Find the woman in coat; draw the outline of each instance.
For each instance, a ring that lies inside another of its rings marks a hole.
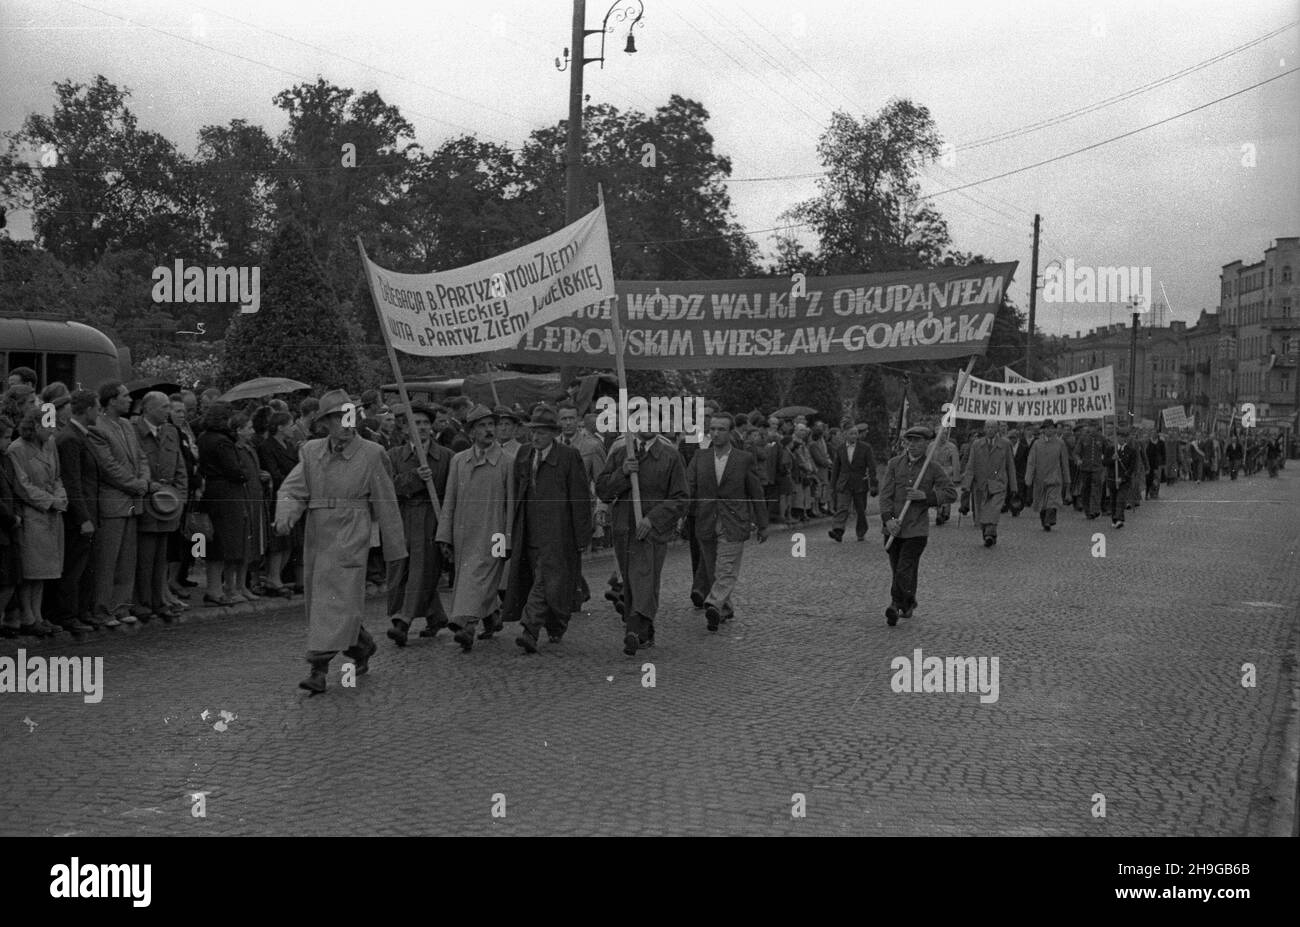
[[[22,521],[19,536],[22,558],[22,584],[19,591],[23,626],[43,637],[58,632],[41,617],[45,581],[60,579],[63,567],[64,543],[62,514],[68,507],[68,498],[60,478],[58,454],[54,439],[55,428],[43,425],[43,415],[38,409],[26,413],[19,425],[19,439],[10,444],[6,452],[13,463],[18,485]]]
[[[246,520],[248,534],[244,560],[237,566],[233,589],[235,595],[250,601],[261,598],[251,589],[250,574],[265,555],[268,529],[264,483],[269,484],[271,475],[260,467],[254,441],[256,431],[250,416],[242,412],[232,416],[231,427],[236,436],[236,448],[244,480]]]
[[[289,412],[274,412],[267,421],[267,435],[257,446],[260,469],[270,475],[269,501],[275,499],[284,480],[298,462],[298,452],[293,433],[293,419]],[[292,594],[290,588],[282,583],[282,574],[292,552],[302,545],[302,522],[298,522],[288,536],[272,535],[269,540],[269,565],[265,582],[265,593],[286,596]]]
[[[0,619],[3,617],[13,595],[22,581],[22,563],[19,539],[22,522],[21,513],[21,501],[18,495],[18,482],[12,461],[6,452],[11,443],[14,426],[12,419],[0,412]],[[16,615],[12,622],[0,622],[0,635],[7,638],[17,636],[21,631]]]
[[[210,516],[213,532],[206,551],[207,581],[204,604],[223,606],[247,601],[244,597],[233,594],[240,566],[248,557],[249,536],[248,503],[245,487],[247,479],[231,428],[231,409],[228,403],[212,402],[205,409],[202,420],[203,430],[198,439],[200,475],[204,482],[202,509]]]

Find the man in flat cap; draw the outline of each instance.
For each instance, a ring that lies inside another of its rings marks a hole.
[[[1058,435],[1056,423],[1050,418],[1043,422],[1040,435],[1028,452],[1025,467],[1025,484],[1032,488],[1032,505],[1039,512],[1041,526],[1048,532],[1056,523],[1057,508],[1069,504],[1069,456],[1067,448]]]
[[[900,618],[910,618],[917,604],[916,594],[920,558],[928,542],[929,508],[953,503],[958,497],[957,489],[943,467],[925,459],[927,446],[935,434],[928,428],[919,424],[904,432],[905,450],[889,461],[881,482],[880,509],[885,537],[894,537],[887,550],[892,573],[891,604],[886,610],[887,624],[894,627]]]
[[[612,506],[611,526],[617,560],[622,577],[622,610],[625,624],[624,653],[633,657],[640,647],[653,646],[662,569],[669,542],[675,533],[678,520],[684,516],[689,499],[684,463],[674,444],[653,434],[649,429],[647,416],[642,419],[647,425],[634,435],[632,453],[628,453],[626,440],[612,446],[604,468],[596,481],[597,497]],[[632,499],[631,482],[634,473],[638,479],[642,517],[637,521]]]
[[[432,637],[449,622],[437,590],[443,567],[442,552],[433,539],[440,523],[427,487],[430,480],[441,499],[445,494],[453,453],[432,440],[432,411],[424,403],[413,402],[409,410],[399,405],[406,423],[406,440],[387,451],[393,470],[393,481],[400,509],[408,558],[388,564],[388,616],[392,625],[386,634],[399,647],[406,646],[409,629],[417,617],[424,617],[428,626],[420,632],[422,637]],[[426,454],[426,464],[422,467],[413,442],[417,438]]]
[[[479,404],[467,414],[466,423],[472,446],[453,455],[437,538],[447,560],[454,562],[456,579],[451,610],[451,626],[456,629],[455,639],[465,653],[471,651],[480,619],[485,625],[479,639],[491,638],[501,627],[499,592],[505,575],[514,515],[513,459],[495,440],[496,413]]]
[[[1131,439],[1130,426],[1126,423],[1119,423],[1116,429],[1116,439],[1114,444],[1107,443],[1104,458],[1105,476],[1112,509],[1112,526],[1118,529],[1124,527],[1126,506],[1130,497],[1132,482],[1137,473],[1138,462],[1137,451],[1134,443]]]
[[[343,390],[333,390],[323,395],[317,420],[328,430],[328,437],[310,440],[302,446],[299,462],[283,481],[278,495],[275,529],[283,537],[306,511],[307,516],[304,553],[305,602],[309,621],[308,659],[312,673],[298,685],[313,693],[325,692],[328,664],[340,649],[355,662],[355,675],[364,675],[377,646],[362,625],[365,602],[366,565],[373,523],[378,522],[386,562],[392,562],[407,556],[402,520],[383,448],[356,435],[356,423],[360,413]]]
[[[1007,493],[1017,491],[1018,487],[1010,443],[1000,435],[999,421],[991,419],[985,422],[983,437],[973,441],[961,486],[970,492],[975,521],[980,525],[986,548],[996,544],[998,523]]]
[[[495,407],[494,412],[496,420],[495,434],[497,442],[505,453],[512,459],[517,456],[522,444],[516,435],[524,416],[504,404]]]
[[[1111,444],[1098,432],[1095,421],[1090,420],[1083,422],[1083,433],[1075,443],[1073,460],[1079,480],[1078,494],[1082,499],[1082,509],[1089,521],[1100,516],[1103,487],[1106,481],[1105,472],[1105,459]]]
[[[528,424],[532,442],[521,449],[514,462],[515,497],[510,549],[515,553],[510,562],[508,589],[502,612],[504,621],[521,620],[522,630],[515,642],[527,653],[537,653],[539,632],[544,625],[552,642],[558,642],[567,629],[570,614],[580,607],[581,550],[589,544],[592,530],[592,514],[588,479],[580,451],[557,441],[561,428],[555,408],[546,403],[537,405]]]

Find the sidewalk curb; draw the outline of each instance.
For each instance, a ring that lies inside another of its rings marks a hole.
[[[1288,669],[1291,677],[1290,700],[1284,725],[1284,741],[1280,769],[1274,783],[1272,795],[1275,804],[1269,825],[1268,835],[1275,837],[1300,837],[1300,819],[1297,815],[1297,804],[1300,799],[1300,667],[1297,663],[1297,654],[1292,652],[1284,655],[1284,668]],[[1288,666],[1286,660],[1287,656],[1291,658]]]

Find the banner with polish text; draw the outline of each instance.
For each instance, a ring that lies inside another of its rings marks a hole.
[[[709,281],[618,281],[616,298],[603,302],[589,301],[576,312],[530,329],[512,348],[494,352],[493,363],[615,368],[610,311],[617,304],[628,369],[696,369],[823,366],[960,357],[985,353],[995,317],[1018,263],[1009,262],[880,274],[789,279],[784,277]]]
[[[1021,383],[1001,383],[967,377],[954,405],[956,418],[1015,422],[1040,421],[1049,417],[1059,422],[1103,417],[1116,414],[1113,367],[1106,367],[1052,380]]]
[[[465,267],[429,274],[405,274],[387,270],[364,258],[372,294],[383,315],[385,333],[395,348],[412,355],[439,356],[472,354],[513,347],[524,333],[570,314],[588,305],[613,298],[615,291],[604,205],[569,226],[528,246]]]

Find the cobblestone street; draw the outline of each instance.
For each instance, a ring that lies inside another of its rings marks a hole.
[[[446,634],[398,650],[385,638],[381,599],[370,598],[367,626],[381,643],[369,675],[345,689],[335,660],[324,696],[300,692],[306,629],[300,599],[275,611],[236,617],[198,611],[186,624],[24,646],[29,655],[103,656],[104,700],[87,705],[78,694],[0,694],[0,833],[7,835],[529,834],[1250,835],[1289,833],[1296,771],[1300,465],[1278,477],[1173,485],[1139,508],[1121,532],[1067,510],[1049,535],[1032,512],[1003,520],[998,546],[986,550],[968,520],[933,529],[921,566],[919,611],[895,629],[885,626],[889,576],[876,515],[867,542],[835,544],[824,522],[806,529],[806,557],[796,557],[788,530],[746,548],[734,620],[712,635],[689,601],[689,553],[681,544],[668,553],[657,647],[630,659],[621,653],[621,624],[601,596],[613,559],[598,557],[586,569],[594,594],[563,643],[526,658],[513,643],[517,625],[464,656]],[[984,703],[977,693],[899,693],[891,689],[892,659],[924,655],[998,658],[998,700]],[[206,792],[206,818],[190,814],[194,792]],[[1094,532],[1105,535],[1106,557],[1093,557]],[[1242,687],[1245,663],[1255,665],[1257,686]],[[797,792],[806,798],[806,818],[792,815]]]

